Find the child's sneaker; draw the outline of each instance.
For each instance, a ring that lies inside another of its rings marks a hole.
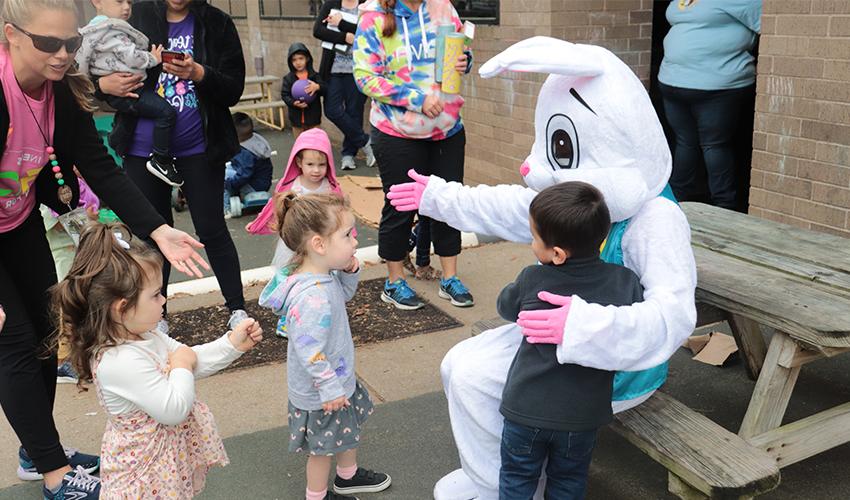
[[[367,167],[375,167],[377,162],[371,145],[371,137],[368,142],[361,149],[365,155],[366,159],[366,163]]]
[[[71,363],[67,359],[58,366],[57,373],[57,383],[62,384],[76,384],[78,381],[78,376]]]
[[[404,310],[413,310],[421,308],[424,304],[413,289],[411,289],[403,278],[400,278],[390,284],[388,278],[385,282],[385,285],[381,295],[381,300],[387,303],[393,304],[396,308]]]
[[[48,500],[98,500],[101,486],[100,479],[90,475],[80,466],[75,469],[65,474],[61,486],[57,492],[52,492],[45,486],[43,486],[43,499]]]
[[[359,467],[354,476],[349,479],[343,479],[338,475],[334,478],[333,490],[339,494],[367,493],[378,492],[385,490],[391,485],[391,476]]]
[[[100,456],[84,454],[73,448],[66,448],[63,449],[72,469],[81,468],[84,472],[88,474],[96,472],[99,468],[100,464]],[[19,447],[19,466],[17,470],[17,476],[22,480],[27,480],[31,481],[43,479],[43,475],[38,472],[34,464],[23,447]]]
[[[470,292],[456,276],[453,276],[449,278],[440,280],[440,287],[438,295],[442,298],[451,300],[451,304],[458,307],[468,307],[473,305],[474,301]]]
[[[173,162],[168,162],[156,157],[156,155],[152,155],[146,163],[146,167],[149,172],[164,182],[174,187],[179,187],[183,185],[184,181],[174,166]]]
[[[341,170],[353,170],[356,168],[354,156],[343,156],[341,160],[341,167],[340,165]]]

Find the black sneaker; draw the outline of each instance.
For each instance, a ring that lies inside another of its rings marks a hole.
[[[152,154],[146,164],[146,167],[149,172],[164,182],[174,187],[179,187],[183,185],[184,181],[182,177],[177,171],[172,162],[166,162]]]
[[[391,483],[391,478],[388,474],[380,473],[359,467],[353,477],[347,480],[343,479],[337,475],[334,480],[333,489],[337,494],[370,493],[383,491],[389,487]]]
[[[329,490],[323,500],[359,500],[358,497],[343,495],[339,495]]]

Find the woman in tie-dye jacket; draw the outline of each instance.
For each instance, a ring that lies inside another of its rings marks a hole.
[[[384,192],[392,185],[409,181],[408,169],[416,170],[410,177],[419,178],[433,174],[449,180],[463,182],[465,133],[459,111],[464,101],[460,95],[442,94],[435,80],[436,29],[440,26],[453,26],[455,31],[461,31],[462,25],[457,13],[449,0],[370,0],[359,7],[361,12],[354,44],[354,76],[360,90],[372,99],[370,122],[372,126],[372,144],[379,168]],[[400,212],[386,200],[384,205],[379,230],[379,255],[387,261],[388,275],[381,298],[401,309],[417,309],[425,305],[404,279],[403,261],[415,212]],[[440,284],[440,296],[461,307],[473,305],[473,297],[457,276],[457,257],[461,249],[461,233],[441,222],[433,221],[431,231],[435,252],[440,258],[444,278]],[[469,53],[459,57],[455,68],[463,74],[469,71]]]

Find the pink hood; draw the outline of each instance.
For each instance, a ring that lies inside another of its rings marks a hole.
[[[333,192],[343,197],[343,193],[336,178],[333,155],[329,138],[325,130],[314,128],[301,133],[293,145],[283,177],[275,187],[275,193],[283,193],[289,190],[296,179],[302,173],[296,162],[296,156],[299,151],[306,149],[318,150],[325,154],[328,161],[327,178]],[[276,225],[275,204],[275,198],[273,195],[254,221],[247,225],[246,229],[253,234],[273,234]]]

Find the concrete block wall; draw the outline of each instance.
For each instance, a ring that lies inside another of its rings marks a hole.
[[[850,237],[850,93],[850,0],[765,0],[764,5],[758,73],[750,203],[750,214],[807,228]]]

